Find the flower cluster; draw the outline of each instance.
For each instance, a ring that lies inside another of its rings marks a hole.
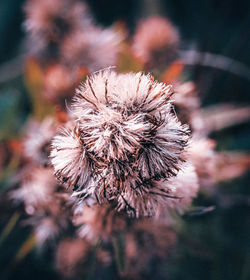
[[[216,118],[216,113],[202,110],[198,89],[194,82],[181,80],[182,64],[178,57],[179,34],[170,21],[163,17],[154,17],[140,21],[132,34],[127,30],[112,27],[104,28],[97,26],[84,0],[28,0],[25,6],[28,56],[25,82],[31,95],[33,112],[18,147],[9,143],[0,146],[1,153],[0,168],[12,163],[12,154],[17,149],[20,159],[14,179],[15,185],[7,196],[23,210],[24,224],[29,226],[38,245],[53,248],[55,266],[64,279],[87,279],[96,265],[94,276],[100,280],[105,269],[115,271],[114,278],[135,279],[151,279],[153,274],[157,279],[166,279],[165,270],[159,269],[169,258],[177,238],[176,224],[180,225],[181,216],[192,209],[192,202],[199,190],[210,192],[218,181],[239,176],[249,167],[249,156],[235,153],[219,153],[214,150],[216,142],[208,137],[215,126],[214,119],[219,119],[218,128],[231,124],[227,117],[234,115],[234,108],[225,109],[223,118]],[[249,116],[248,108],[240,112],[240,121]]]
[[[35,0],[28,0],[24,8],[27,18],[24,25],[28,33],[28,41],[29,54],[34,57],[38,61],[43,73],[44,86],[42,90],[42,94],[44,98],[57,104],[59,103],[64,107],[64,100],[71,97],[75,87],[78,85],[84,75],[88,72],[96,71],[111,65],[116,65],[119,46],[122,36],[112,28],[108,28],[104,29],[96,25],[92,17],[86,4],[80,0],[55,0],[57,1],[46,0],[42,2]]]

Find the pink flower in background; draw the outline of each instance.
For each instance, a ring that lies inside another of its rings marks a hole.
[[[165,18],[161,17],[152,17],[141,21],[138,25],[133,39],[132,47],[134,52],[137,57],[141,59],[144,64],[146,64],[148,69],[157,68],[167,67],[176,57],[176,53],[179,43],[179,35],[177,31],[170,21]]]

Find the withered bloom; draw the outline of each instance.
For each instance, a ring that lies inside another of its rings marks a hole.
[[[199,187],[198,182],[197,176],[194,168],[191,163],[181,165],[181,169],[175,177],[172,177],[165,181],[161,180],[154,185],[155,190],[150,191],[146,193],[141,197],[136,193],[130,189],[127,189],[123,191],[118,199],[119,203],[117,208],[119,210],[126,209],[127,203],[132,209],[136,209],[136,216],[154,216],[158,219],[166,217],[170,223],[173,219],[169,219],[172,211],[176,211],[181,214],[189,207],[193,199],[196,195]],[[164,189],[168,190],[169,194],[166,196],[163,195]],[[127,210],[130,214],[131,210]]]
[[[53,171],[49,168],[40,167],[35,165],[31,166],[27,166],[23,171],[21,175],[21,184],[19,188],[15,190],[13,190],[10,194],[12,198],[18,201],[22,201],[24,203],[26,212],[30,215],[34,214],[35,211],[40,211],[40,208],[45,207],[49,204],[53,202],[53,196],[57,186],[57,183],[53,175]]]
[[[190,127],[192,131],[192,134],[199,134],[199,137],[206,136],[207,132],[205,126],[204,120],[202,116],[200,100],[197,92],[196,85],[192,82],[187,82],[183,83],[176,83],[175,88],[176,93],[173,97],[175,106],[175,110],[179,119],[183,123],[187,123]]]
[[[128,218],[125,213],[119,213],[109,205],[93,205],[92,207],[86,206],[82,207],[75,215],[74,222],[78,227],[78,235],[83,241],[88,242],[93,246],[98,243],[96,259],[98,263],[97,270],[105,266],[109,266],[113,264],[118,266],[118,273],[126,279],[144,279],[143,275],[151,275],[153,270],[157,270],[157,266],[163,263],[169,256],[176,239],[175,233],[166,222],[153,220],[152,218],[134,219]],[[117,259],[116,250],[120,245],[119,259],[123,260],[121,264]],[[82,259],[82,267],[86,266],[87,260],[86,253]]]
[[[89,267],[86,264],[91,256],[91,245],[86,241],[82,239],[78,238],[66,238],[60,242],[56,252],[56,256],[55,265],[58,271],[67,279],[83,279],[86,275]]]
[[[103,277],[103,272],[102,268],[107,267],[111,262],[110,252],[104,249],[100,246],[95,246],[84,239],[77,237],[73,237],[67,238],[61,240],[57,249],[55,262],[56,268],[64,279],[70,279],[81,280],[86,278],[89,274],[94,274],[94,269],[97,274]],[[93,261],[95,264],[95,269],[93,266]],[[92,267],[92,269],[89,268]]]
[[[86,30],[78,30],[70,34],[62,43],[61,48],[61,52],[62,60],[65,65],[69,66],[70,69],[74,69],[78,66],[85,67],[91,72],[96,71],[102,69],[111,65],[116,65],[117,56],[119,49],[119,44],[121,40],[121,36],[117,33],[111,28],[107,29],[103,29],[95,26],[91,26]]]
[[[176,236],[173,230],[169,226],[164,223],[160,223],[149,219],[145,219],[134,223],[132,227],[128,231],[125,235],[125,258],[126,262],[124,274],[125,279],[151,279],[153,274],[155,279],[162,278],[160,267],[166,263],[164,263],[172,257],[174,245],[176,241]],[[167,272],[164,272],[164,279],[165,279]]]
[[[90,25],[92,21],[87,10],[87,6],[82,1],[72,0],[74,1],[64,0],[46,0],[42,1],[36,0],[29,0],[25,6],[26,20],[24,25],[30,36],[29,46],[31,46],[31,52],[39,56],[43,61],[46,54],[46,58],[54,59],[58,54],[59,43],[74,30],[83,29]]]
[[[65,106],[65,100],[66,100],[72,97],[75,88],[81,80],[81,72],[76,69],[73,70],[67,67],[62,64],[58,63],[51,66],[45,71],[44,76],[44,85],[43,96],[48,100],[57,104],[59,103],[63,106]]]
[[[43,81],[42,88],[42,92],[43,97],[51,102],[65,106],[65,100],[71,98],[75,88],[87,73],[105,68],[111,65],[116,65],[117,56],[121,39],[121,35],[112,28],[108,28],[104,29],[96,26],[89,13],[87,6],[84,1],[78,0],[46,0],[42,1],[34,0],[28,0],[25,6],[26,20],[24,25],[28,34],[27,43],[29,54],[34,56],[39,63],[39,70],[42,70],[42,77]]]
[[[125,231],[130,223],[130,221],[127,216],[122,213],[118,213],[113,209],[111,205],[105,204],[100,206],[96,204],[92,206],[85,205],[76,210],[74,214],[73,222],[78,228],[78,234],[81,238],[85,238],[87,240],[92,243],[96,242],[99,240],[106,242],[111,242],[113,237],[120,232]]]
[[[176,53],[179,42],[179,35],[177,31],[171,23],[166,18],[158,17],[152,17],[145,20],[141,21],[138,25],[134,36],[132,48],[136,56],[146,65],[147,69],[158,68],[163,68],[169,65],[176,57]]]
[[[28,123],[27,130],[23,143],[24,151],[24,156],[35,163],[42,165],[47,165],[49,161],[48,154],[49,156],[50,143],[52,139],[56,133],[56,124],[54,118],[48,117],[41,122],[36,121],[32,120]]]
[[[82,240],[90,242],[90,244],[99,244],[98,248],[100,251],[96,257],[99,262],[105,265],[109,265],[113,263],[119,266],[116,254],[117,246],[122,246],[123,249],[120,252],[120,259],[124,259],[122,267],[119,267],[119,273],[127,279],[141,279],[142,275],[150,274],[155,269],[157,265],[165,261],[170,254],[170,252],[176,240],[176,236],[172,229],[163,221],[156,221],[151,218],[137,219],[130,219],[123,213],[119,213],[113,209],[110,205],[96,205],[93,207],[84,206],[81,212],[76,214],[74,222],[78,227],[78,235]],[[86,262],[86,257],[81,260]]]
[[[212,187],[215,183],[216,164],[217,158],[215,150],[214,152],[215,142],[211,139],[203,137],[194,137],[193,139],[193,143],[190,148],[190,158],[195,168],[198,177],[199,183],[202,188]]]
[[[100,204],[103,200],[114,204],[119,211],[126,210],[130,216],[152,216],[159,212],[159,208],[163,209],[162,205],[168,205],[173,199],[180,204],[183,198],[168,179],[176,176],[182,168],[184,173],[186,167],[182,164],[185,159],[185,151],[189,138],[189,131],[188,126],[182,125],[171,111],[171,97],[173,93],[172,87],[155,81],[150,77],[141,73],[135,74],[118,74],[108,71],[103,71],[91,77],[78,89],[71,109],[73,117],[73,125],[64,129],[61,134],[56,136],[52,142],[51,160],[55,170],[55,174],[60,182],[73,189],[73,194],[83,200],[94,196]],[[187,187],[183,184],[183,188]]]
[[[69,197],[67,193],[59,193],[58,190],[59,187],[53,175],[53,169],[41,167],[34,165],[35,166],[29,165],[21,173],[21,186],[15,190],[11,191],[9,195],[11,199],[15,200],[17,202],[22,202],[28,217],[23,224],[31,225],[38,245],[43,245],[45,242],[55,240],[62,231],[66,230],[70,222],[69,216],[71,207],[66,207]]]

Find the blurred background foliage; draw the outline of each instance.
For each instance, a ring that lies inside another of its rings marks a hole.
[[[192,79],[197,83],[203,106],[214,105],[226,102],[242,105],[250,104],[250,94],[249,90],[250,78],[250,27],[250,2],[246,0],[203,0],[180,1],[166,0],[129,0],[125,1],[109,0],[87,0],[96,19],[101,24],[107,26],[118,20],[126,22],[129,29],[133,32],[135,24],[140,18],[155,14],[166,15],[177,27],[182,37],[181,54],[185,60],[188,51],[206,52],[212,54],[220,55],[230,58],[230,62],[239,66],[230,71],[223,70],[187,61],[186,72],[187,80]],[[169,279],[206,280],[250,280],[250,176],[249,171],[241,177],[232,181],[220,184],[213,194],[202,194],[195,201],[196,206],[215,206],[215,211],[202,215],[186,215],[184,219],[175,257],[163,267],[169,272]],[[0,0],[0,141],[14,139],[21,133],[26,120],[31,112],[31,102],[23,78],[23,43],[25,35],[22,26],[24,18],[22,9],[24,0]],[[29,229],[21,226],[22,209],[12,209],[9,204],[4,205],[4,192],[11,185],[15,185],[10,176],[18,163],[18,147],[16,155],[0,173],[1,187],[0,192],[3,202],[0,207],[0,279],[59,279],[51,261],[52,252],[45,249],[39,253],[32,246],[33,242]],[[250,151],[250,128],[249,122],[213,133],[211,137],[217,141],[217,150],[239,150]],[[95,279],[112,279],[112,274],[107,276],[96,275]]]

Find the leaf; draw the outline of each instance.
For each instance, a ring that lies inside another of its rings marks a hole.
[[[0,175],[1,191],[6,191],[10,187],[9,180],[18,167],[20,163],[20,154],[14,154],[11,159],[8,165],[0,171]]]
[[[124,42],[121,46],[121,49],[119,53],[118,54],[118,66],[117,68],[118,72],[122,73],[127,72],[137,72],[142,71],[144,70],[144,66],[143,63],[138,60],[133,54],[130,48],[129,44]]]
[[[177,80],[182,72],[184,67],[184,66],[181,61],[177,60],[178,61],[174,61],[165,71],[162,75],[161,80],[166,83],[171,83]]]
[[[4,229],[3,230],[0,236],[0,244],[4,242],[4,241],[8,236],[12,230],[15,226],[20,216],[20,213],[16,212],[11,216],[11,217],[8,222]]]
[[[32,234],[28,238],[23,244],[17,253],[15,257],[15,261],[17,261],[17,262],[22,260],[26,255],[30,253],[35,246],[36,244],[36,236]]]

